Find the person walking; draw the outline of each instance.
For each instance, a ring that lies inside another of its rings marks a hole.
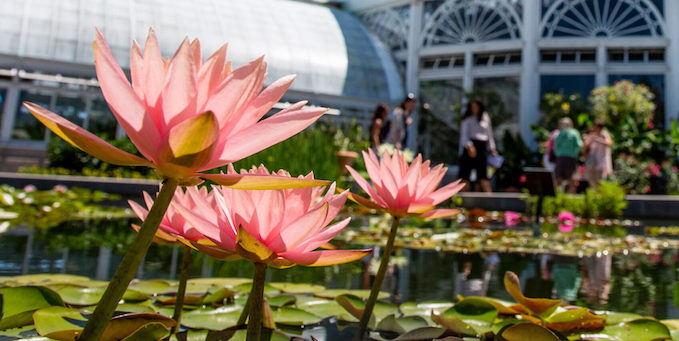
[[[591,186],[597,188],[600,181],[605,178],[613,172],[611,150],[613,142],[609,133],[604,127],[604,121],[601,119],[596,119],[590,132],[584,138],[584,149],[586,153],[585,164],[585,175]]]
[[[490,182],[487,175],[487,157],[489,152],[494,156],[498,155],[493,135],[491,122],[489,114],[485,110],[485,106],[482,101],[477,98],[469,102],[461,124],[459,152],[461,156],[459,164],[459,177],[466,183],[465,190],[470,190],[470,176],[473,168],[476,172],[476,178],[480,182],[482,191],[487,192],[492,191]]]
[[[412,122],[412,118],[409,117],[415,106],[416,100],[414,94],[409,93],[406,97],[393,111],[389,118],[389,131],[385,142],[393,144],[396,149],[402,150],[405,148],[407,137],[407,128]]]
[[[370,128],[370,137],[371,147],[377,154],[377,150],[380,144],[384,142],[387,136],[389,129],[389,125],[387,119],[389,112],[389,107],[383,103],[379,103],[373,112]]]
[[[568,184],[568,191],[575,194],[577,187],[574,176],[577,168],[577,160],[583,148],[583,142],[579,132],[573,128],[573,123],[571,119],[566,117],[559,120],[559,134],[555,137],[554,148],[556,159],[555,172],[557,184],[560,187],[565,180]]]

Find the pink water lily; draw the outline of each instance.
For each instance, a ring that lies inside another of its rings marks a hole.
[[[522,218],[520,214],[516,212],[510,211],[506,211],[504,214],[505,221],[505,225],[509,227],[518,225],[518,224],[522,222]]]
[[[465,186],[459,180],[437,189],[446,172],[447,168],[440,164],[431,169],[429,160],[423,162],[420,153],[409,166],[402,153],[397,151],[391,156],[386,152],[379,161],[374,151],[370,150],[362,153],[372,185],[367,181],[355,170],[351,166],[346,167],[358,185],[370,196],[371,200],[351,193],[349,198],[357,203],[367,207],[386,211],[396,217],[416,216],[428,219],[439,218],[457,214],[460,210],[450,209],[435,209],[436,205],[448,199],[461,190]]]
[[[219,259],[233,259],[242,258],[279,267],[286,267],[295,265],[320,266],[345,263],[364,257],[371,250],[317,250],[338,234],[348,225],[350,217],[330,225],[340,211],[348,196],[348,190],[336,195],[334,182],[324,195],[322,187],[269,190],[235,190],[227,187],[213,186],[211,191],[194,187],[187,188],[185,192],[176,193],[168,213],[160,225],[157,237],[168,240],[167,236],[173,237],[202,252]],[[290,174],[284,171],[270,173],[263,165],[248,172],[243,170],[240,174],[273,175],[290,178]],[[147,211],[137,203],[131,203],[132,208],[142,220]],[[150,196],[146,196],[146,204],[149,208],[153,203]],[[300,178],[313,180],[313,173]],[[228,173],[235,174],[231,166]]]
[[[558,218],[559,224],[558,229],[562,232],[567,233],[572,231],[574,227],[575,223],[575,217],[573,213],[567,211],[563,211],[559,213]]]
[[[291,75],[276,80],[262,91],[266,75],[266,65],[262,56],[232,71],[230,61],[226,61],[226,44],[203,62],[199,40],[185,39],[171,59],[162,58],[154,31],[150,30],[143,52],[136,42],[133,43],[130,60],[131,84],[115,59],[101,32],[97,30],[94,45],[96,72],[101,89],[115,117],[144,158],[120,150],[62,117],[33,103],[24,102],[24,106],[37,118],[56,134],[84,151],[111,164],[133,166],[149,166],[157,169],[162,176],[180,180],[184,185],[199,182],[198,177],[207,178],[224,185],[245,188],[255,188],[256,184],[238,174],[224,175],[208,175],[196,173],[225,165],[253,154],[290,137],[310,125],[325,112],[325,108],[304,108],[307,102],[298,102],[270,117],[260,120],[282,97],[295,77]],[[268,180],[270,185],[277,180],[273,177]]]

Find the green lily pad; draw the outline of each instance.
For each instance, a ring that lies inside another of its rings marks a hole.
[[[101,286],[91,287],[86,287],[71,285],[56,285],[51,286],[61,297],[67,304],[78,306],[88,306],[97,304],[101,298],[106,288]],[[148,299],[151,297],[135,290],[127,289],[123,296],[123,300],[128,301],[143,301]]]
[[[406,333],[401,335],[392,341],[407,341],[430,340],[437,339],[443,336],[447,332],[444,328],[430,327],[423,327],[414,329]]]
[[[131,284],[129,288],[134,290],[151,296],[160,294],[169,293],[174,293],[177,291],[177,287],[172,285],[168,282],[164,280],[147,280],[143,281],[138,281]]]
[[[323,319],[316,315],[301,309],[285,306],[284,306],[273,312],[273,317],[275,322],[278,323],[292,325],[307,325],[314,324],[319,322]]]
[[[87,277],[74,275],[62,274],[33,274],[27,275],[17,276],[13,277],[11,281],[20,285],[42,285],[62,283],[69,284],[74,284],[85,283],[91,280]]]
[[[363,299],[367,299],[370,294],[370,290],[358,289],[328,289],[323,291],[315,293],[315,296],[324,298],[333,299],[338,296],[343,295],[351,295],[359,297]],[[392,296],[388,293],[381,291],[378,295],[378,299],[384,299]]]
[[[293,304],[296,302],[297,298],[296,296],[290,295],[277,295],[279,296],[275,296],[267,298],[268,303],[273,307],[279,307],[287,305]]]
[[[447,310],[443,314],[444,317],[454,317],[471,326],[478,334],[482,334],[491,330],[491,326],[497,317],[498,315],[498,310],[491,304],[481,299],[468,297],[463,299]]]
[[[212,286],[227,287],[234,287],[246,283],[251,283],[253,279],[243,278],[225,278],[216,277],[212,278],[199,278],[189,279],[187,282],[187,286],[192,286],[207,285],[208,287]]]
[[[252,287],[252,282],[247,282],[249,283],[243,283],[238,285],[234,287],[233,288],[234,291],[239,294],[245,294],[250,292]],[[264,287],[264,294],[267,296],[274,296],[280,294],[281,292],[280,290],[275,288],[269,284],[267,282]]]
[[[672,338],[669,329],[663,324],[655,319],[647,318],[642,318],[613,325],[606,326],[603,330],[602,333],[617,341],[643,341],[662,340]]]
[[[341,305],[346,310],[354,316],[355,318],[360,319],[365,308],[365,302],[359,297],[352,295],[345,295],[347,294],[335,297],[335,301]],[[374,316],[376,322],[378,322],[384,318],[392,314],[399,314],[398,307],[392,304],[378,300],[375,304],[372,315]]]
[[[0,340],[8,340],[25,339],[29,338],[32,340],[35,338],[40,337],[33,325],[30,325],[22,327],[4,330],[5,331],[0,331]]]
[[[604,314],[606,318],[606,325],[616,325],[620,323],[635,320],[642,318],[642,316],[638,314],[621,312],[614,312],[607,311],[603,312],[599,312]]]
[[[270,341],[289,341],[291,338],[279,332],[275,331],[272,331]],[[246,334],[247,334],[246,330],[237,330],[233,336],[230,340],[233,341],[246,341]],[[265,333],[264,329],[261,333]]]
[[[323,318],[325,318],[336,315],[339,320],[347,322],[356,322],[359,320],[344,309],[340,304],[333,300],[329,300],[321,298],[306,296],[301,296],[297,298],[297,308],[313,314]]]
[[[243,306],[230,305],[217,308],[218,309],[205,309],[186,312],[182,315],[181,324],[188,328],[196,329],[221,330],[235,326],[241,313]]]
[[[153,313],[155,312],[153,308],[151,306],[139,304],[125,303],[123,303],[118,305],[116,309],[117,312],[134,313]]]
[[[236,292],[228,288],[221,288],[209,294],[202,299],[199,304],[208,304],[221,302],[229,298],[233,298]]]
[[[408,316],[397,318],[393,315],[389,315],[380,321],[376,328],[377,330],[382,331],[391,332],[395,333],[399,335],[404,334],[410,331],[415,329],[429,326],[428,322],[423,318],[419,316]]]
[[[100,341],[111,341],[122,340],[132,336],[134,340],[148,340],[147,335],[154,335],[161,334],[159,326],[163,326],[168,332],[171,327],[176,326],[176,322],[170,318],[156,313],[130,313],[123,315],[113,317],[109,322],[104,330]],[[136,335],[141,338],[135,339]]]
[[[535,341],[559,341],[559,338],[552,332],[548,329],[532,323],[519,323],[508,327],[499,335],[507,341],[524,341],[528,340]]]
[[[440,314],[455,305],[451,302],[447,301],[440,301],[432,300],[418,303],[414,302],[405,302],[399,306],[400,311],[405,315],[417,315],[425,317],[429,317],[433,311],[435,313]]]
[[[77,311],[70,308],[53,306],[41,309],[35,312],[33,316],[35,321],[34,324],[39,335],[63,341],[71,340],[75,340],[80,334],[88,319]]]
[[[64,303],[57,293],[48,288],[39,286],[26,286],[22,287],[16,287],[0,288],[0,301],[2,308],[0,323],[0,330],[10,329],[32,324],[33,322],[33,314],[37,309],[53,306],[63,306]]]
[[[324,286],[305,283],[295,283],[275,282],[273,283],[269,283],[272,287],[277,289],[283,292],[295,294],[300,293],[316,293],[325,291],[326,289]]]
[[[474,327],[455,316],[448,316],[436,314],[432,314],[431,318],[434,322],[447,329],[452,331],[458,335],[475,336],[479,334]]]
[[[170,334],[169,328],[162,323],[157,322],[153,322],[144,325],[135,331],[130,335],[122,339],[122,341],[139,341],[156,340],[160,340],[164,338]]]

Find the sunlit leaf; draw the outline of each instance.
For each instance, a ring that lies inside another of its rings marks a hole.
[[[284,306],[273,312],[273,316],[276,323],[288,324],[293,325],[305,325],[314,324],[320,322],[322,318],[311,313],[303,310],[287,306]]]
[[[18,287],[0,288],[0,295],[2,306],[2,310],[0,322],[0,330],[16,328],[32,324],[33,322],[33,314],[37,309],[53,306],[63,306],[64,304],[62,300],[57,293],[45,287],[35,286],[27,286],[23,287]]]
[[[559,341],[559,338],[552,332],[548,329],[532,323],[521,323],[510,326],[501,333],[501,337],[508,341]]]
[[[519,278],[513,272],[509,271],[505,273],[504,282],[505,288],[510,295],[520,304],[527,308],[533,313],[540,316],[549,316],[559,307],[563,300],[559,300],[536,298],[526,298],[521,291]]]
[[[570,331],[572,330],[599,329],[604,327],[606,323],[606,318],[604,317],[592,314],[587,308],[577,308],[554,314],[547,319],[547,327],[560,332]]]

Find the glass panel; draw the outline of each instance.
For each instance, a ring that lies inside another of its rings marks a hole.
[[[453,164],[457,162],[459,138],[459,130],[460,108],[463,96],[462,84],[461,80],[441,80],[439,81],[424,81],[420,83],[420,94],[422,106],[418,109],[419,117],[419,139],[418,144],[426,158],[431,159],[434,164],[442,163]]]
[[[55,106],[54,111],[63,117],[76,124],[82,127],[87,115],[85,109],[85,103],[84,98],[77,95],[58,95]]]
[[[518,122],[520,81],[518,77],[494,77],[492,78],[480,78],[474,80],[475,93],[481,95],[487,110],[493,121],[493,131],[496,143],[500,146],[505,130],[515,134],[519,131]]]
[[[23,106],[19,105],[15,117],[14,126],[12,132],[12,139],[23,140],[45,140],[46,134],[45,126],[41,123],[26,109]],[[52,94],[44,91],[28,90],[22,90],[20,93],[20,102],[27,101],[37,104],[46,108],[50,108],[52,96]]]
[[[4,110],[5,101],[6,95],[6,89],[0,89],[0,128],[2,125],[2,118]]]
[[[90,110],[87,117],[87,129],[96,135],[105,139],[114,139],[117,126],[117,122],[114,117],[107,104],[102,98],[97,98],[92,100]]]
[[[654,117],[654,126],[663,130],[665,123],[665,100],[664,96],[665,92],[665,79],[664,75],[642,75],[620,74],[615,75],[609,75],[609,85],[624,79],[629,80],[637,84],[642,84],[647,86],[655,96],[654,101],[656,105],[656,109]]]
[[[561,93],[565,95],[569,95],[577,93],[586,98],[590,92],[594,88],[595,80],[594,75],[542,75],[540,79],[541,87],[540,98],[542,99],[546,93]]]

